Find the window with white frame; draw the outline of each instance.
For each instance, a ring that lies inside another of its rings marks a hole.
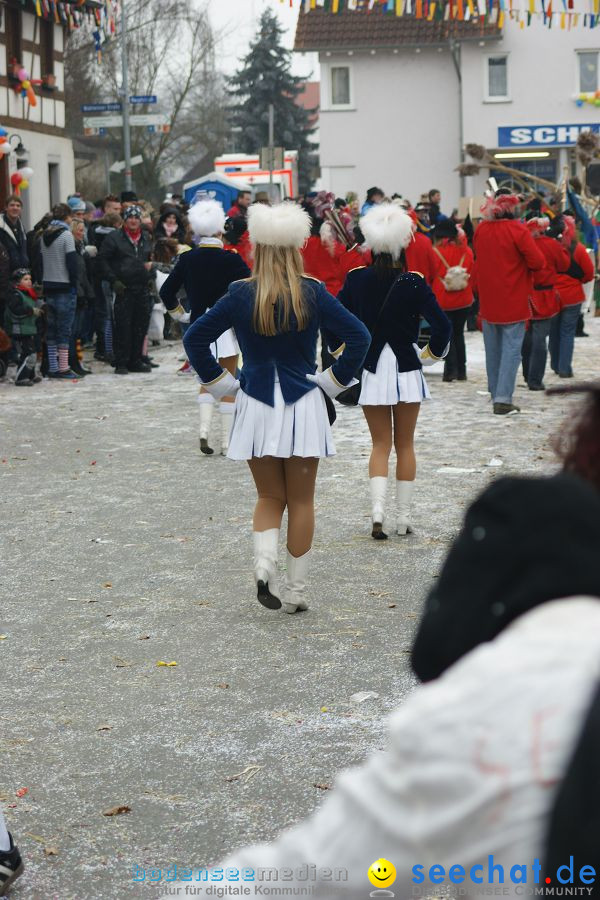
[[[486,57],[485,88],[486,101],[500,101],[509,99],[508,68],[508,59],[507,55],[495,55]]]
[[[351,91],[350,66],[332,66],[330,69],[330,99],[331,107],[351,106]]]
[[[579,82],[578,91],[581,93],[594,93],[599,89],[598,82],[598,75],[599,53],[596,49],[589,51],[578,51],[578,72]]]

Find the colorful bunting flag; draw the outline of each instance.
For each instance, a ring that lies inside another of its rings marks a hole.
[[[290,7],[299,6],[306,13],[316,10],[333,14],[349,13],[364,14],[382,13],[400,17],[405,15],[429,21],[439,20],[470,21],[493,25],[502,30],[507,18],[518,23],[521,29],[534,23],[539,23],[550,29],[553,24],[561,30],[570,30],[578,25],[591,28],[600,27],[600,0],[555,0],[553,9],[553,0],[413,0],[335,0],[279,0],[280,3],[289,3]],[[79,10],[68,10],[67,0],[34,0],[36,15],[62,17],[68,16],[69,23],[77,28],[85,13]],[[108,34],[114,33],[117,0],[104,0],[105,10],[94,12],[96,25],[102,25]]]

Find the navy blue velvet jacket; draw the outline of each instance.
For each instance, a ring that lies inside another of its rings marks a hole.
[[[423,277],[418,273],[405,273],[401,275],[378,321],[377,317],[388,292],[399,272],[382,279],[374,267],[362,267],[349,272],[338,299],[350,311],[365,324],[371,333],[376,325],[372,341],[364,362],[364,368],[374,374],[381,352],[387,342],[397,358],[399,372],[403,372],[423,368],[412,345],[418,341],[420,318],[426,319],[431,329],[429,344],[432,355],[441,357],[451,337],[451,323],[439,305],[433,292]]]
[[[174,269],[160,290],[160,296],[167,309],[174,309],[180,304],[177,295],[180,288],[184,287],[190,307],[191,314],[190,321],[193,322],[216,303],[225,293],[230,283],[237,280],[247,278],[250,274],[250,270],[239,254],[214,246],[199,247],[181,254]]]
[[[240,378],[241,389],[250,396],[270,406],[274,405],[275,374],[277,374],[285,403],[293,403],[318,386],[306,379],[306,374],[315,374],[317,340],[320,327],[345,343],[345,348],[332,367],[332,373],[341,386],[347,384],[361,365],[369,346],[370,336],[365,326],[328,292],[322,283],[303,275],[303,291],[311,312],[309,323],[303,331],[297,331],[297,323],[292,315],[290,331],[270,336],[261,335],[254,331],[252,323],[254,304],[254,287],[249,281],[239,281],[230,285],[228,293],[200,318],[185,332],[184,345],[190,361],[203,383],[208,383],[220,377],[223,371],[210,351],[210,344],[229,327],[234,329],[243,357],[243,366]]]

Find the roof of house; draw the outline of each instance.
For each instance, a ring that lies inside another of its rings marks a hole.
[[[389,14],[380,5],[369,12],[359,12],[345,9],[335,15],[321,7],[306,11],[301,9],[298,20],[294,47],[296,51],[346,50],[397,48],[403,46],[439,45],[446,44],[451,37],[459,41],[499,39],[503,33],[497,26],[475,19],[467,21],[436,19],[431,21],[411,15],[398,16]]]

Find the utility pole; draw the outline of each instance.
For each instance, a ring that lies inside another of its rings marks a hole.
[[[131,150],[131,137],[129,113],[129,77],[128,68],[126,0],[121,0],[121,44],[122,78],[121,92],[123,125],[123,146],[125,166],[124,175],[124,190],[131,191],[133,186],[132,181]]]
[[[274,105],[269,103],[268,112],[268,136],[269,158],[269,199],[273,201],[273,179],[274,157]]]

